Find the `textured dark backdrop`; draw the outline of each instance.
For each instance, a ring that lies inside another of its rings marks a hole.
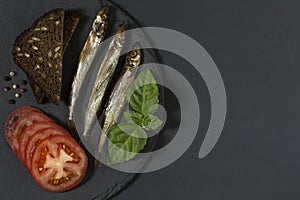
[[[231,200],[299,199],[300,195],[300,100],[299,84],[300,80],[300,1],[294,0],[287,1],[255,0],[188,0],[184,1],[172,0],[157,1],[143,0],[114,0],[124,7],[145,26],[154,26],[170,28],[180,31],[194,38],[208,51],[218,66],[224,80],[228,97],[228,114],[226,124],[220,140],[209,156],[202,160],[197,159],[197,155],[207,127],[209,112],[208,106],[207,92],[201,78],[194,75],[192,68],[183,61],[171,55],[163,53],[162,57],[164,62],[184,72],[195,88],[201,101],[201,114],[203,118],[198,136],[193,144],[180,160],[170,166],[160,171],[143,175],[130,187],[114,200],[140,200],[167,199],[178,200],[182,199]]]
[[[128,11],[144,26],[152,26],[170,28],[183,32],[198,41],[210,54],[218,66],[221,73],[226,87],[228,98],[228,116],[222,136],[214,149],[205,159],[199,160],[197,155],[209,122],[210,111],[208,93],[201,76],[196,75],[196,71],[183,60],[171,54],[164,52],[160,52],[162,62],[179,70],[190,80],[198,95],[201,106],[201,125],[197,138],[184,156],[170,166],[157,172],[141,175],[134,183],[113,200],[163,200],[167,199],[176,200],[186,199],[191,200],[197,199],[214,200],[267,200],[298,199],[300,195],[300,177],[299,173],[300,165],[300,130],[299,126],[300,114],[299,72],[300,62],[300,25],[300,1],[296,0],[284,1],[276,0],[197,0],[114,0]],[[167,93],[166,98],[167,106],[172,107],[174,100],[171,94]],[[172,135],[172,131],[167,131],[161,138],[167,141]],[[7,0],[0,6],[11,6],[11,2]],[[174,127],[178,120],[174,117]],[[14,180],[6,180],[10,185]]]

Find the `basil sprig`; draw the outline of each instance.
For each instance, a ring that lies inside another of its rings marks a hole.
[[[129,88],[126,94],[126,99],[132,109],[124,112],[126,123],[117,124],[112,127],[108,136],[108,138],[110,141],[108,145],[108,163],[112,165],[113,164],[117,164],[125,162],[135,157],[135,155],[143,149],[147,142],[147,135],[145,130],[157,130],[162,124],[164,122],[154,115],[158,108],[159,98],[159,91],[157,83],[153,75],[149,69],[147,69],[139,74],[132,84]]]

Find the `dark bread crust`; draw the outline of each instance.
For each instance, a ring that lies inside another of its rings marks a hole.
[[[33,92],[36,99],[36,101],[38,104],[42,104],[44,103],[46,99],[45,94],[45,92],[43,92],[34,80],[28,76],[28,79],[31,86]]]
[[[74,31],[75,31],[80,19],[80,16],[75,14],[70,11],[66,11],[65,14],[64,24],[63,37],[63,52],[65,52],[73,35]]]
[[[45,96],[45,92],[43,92],[34,80],[29,76],[28,75],[28,79],[34,95],[37,103],[39,104],[43,104],[44,103],[46,99]]]
[[[31,28],[24,31],[16,40],[13,47],[13,58],[15,62],[22,70],[26,72],[29,77],[35,81],[42,91],[44,91],[47,98],[55,104],[58,105],[60,101],[62,82],[62,67],[63,45],[63,30],[65,13],[63,9],[55,9],[45,14],[36,20]]]
[[[63,35],[63,52],[64,54],[68,46],[74,32],[75,31],[80,19],[80,16],[73,13],[69,11],[66,11],[65,14],[64,22]],[[45,101],[45,93],[43,92],[35,81],[29,77],[28,78],[33,91],[35,97],[38,104],[43,104]]]

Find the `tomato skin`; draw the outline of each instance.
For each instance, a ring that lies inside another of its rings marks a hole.
[[[88,159],[84,151],[77,143],[74,139],[68,136],[60,135],[56,135],[54,136],[50,136],[42,141],[37,146],[34,150],[32,155],[31,166],[32,166],[30,172],[36,183],[46,190],[52,192],[63,192],[71,189],[75,187],[82,181],[85,176],[86,171],[88,163]],[[55,184],[53,178],[57,180],[61,180],[63,181]],[[65,149],[61,148],[65,145]],[[63,155],[67,155],[68,160],[67,158]],[[58,172],[62,172],[63,168],[63,174]],[[71,154],[66,154],[69,152]]]
[[[15,123],[21,116],[30,112],[42,112],[36,108],[28,106],[24,106],[19,108],[18,108],[12,111],[10,115],[8,117],[5,123],[4,128],[5,138],[8,144],[11,146],[12,142],[12,136],[13,126]]]
[[[29,138],[37,132],[44,129],[53,127],[62,128],[53,122],[36,122],[26,128],[20,136],[18,142],[19,149],[18,154],[18,156],[23,163],[25,164],[26,159],[25,158],[25,154],[26,148],[28,144],[29,140]]]
[[[70,136],[67,131],[60,127],[49,127],[51,128],[46,128],[36,132],[32,135],[29,138],[25,148],[24,160],[24,164],[30,171],[31,167],[31,162],[32,154],[34,151],[37,145],[43,141],[43,140],[47,140],[50,136],[58,135],[62,135],[67,137],[71,137]]]
[[[53,122],[51,119],[42,113],[40,112],[30,112],[21,116],[15,123],[13,127],[13,132],[11,133],[12,135],[11,147],[14,153],[17,155],[19,154],[18,151],[18,141],[20,136],[27,127],[36,122]]]

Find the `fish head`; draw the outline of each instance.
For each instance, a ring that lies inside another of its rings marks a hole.
[[[137,68],[141,63],[142,53],[140,47],[141,46],[137,43],[133,46],[133,50],[126,56],[126,65],[130,68]]]
[[[100,35],[103,35],[108,26],[108,13],[109,9],[108,5],[106,5],[101,9],[99,10],[93,23],[93,30]]]

